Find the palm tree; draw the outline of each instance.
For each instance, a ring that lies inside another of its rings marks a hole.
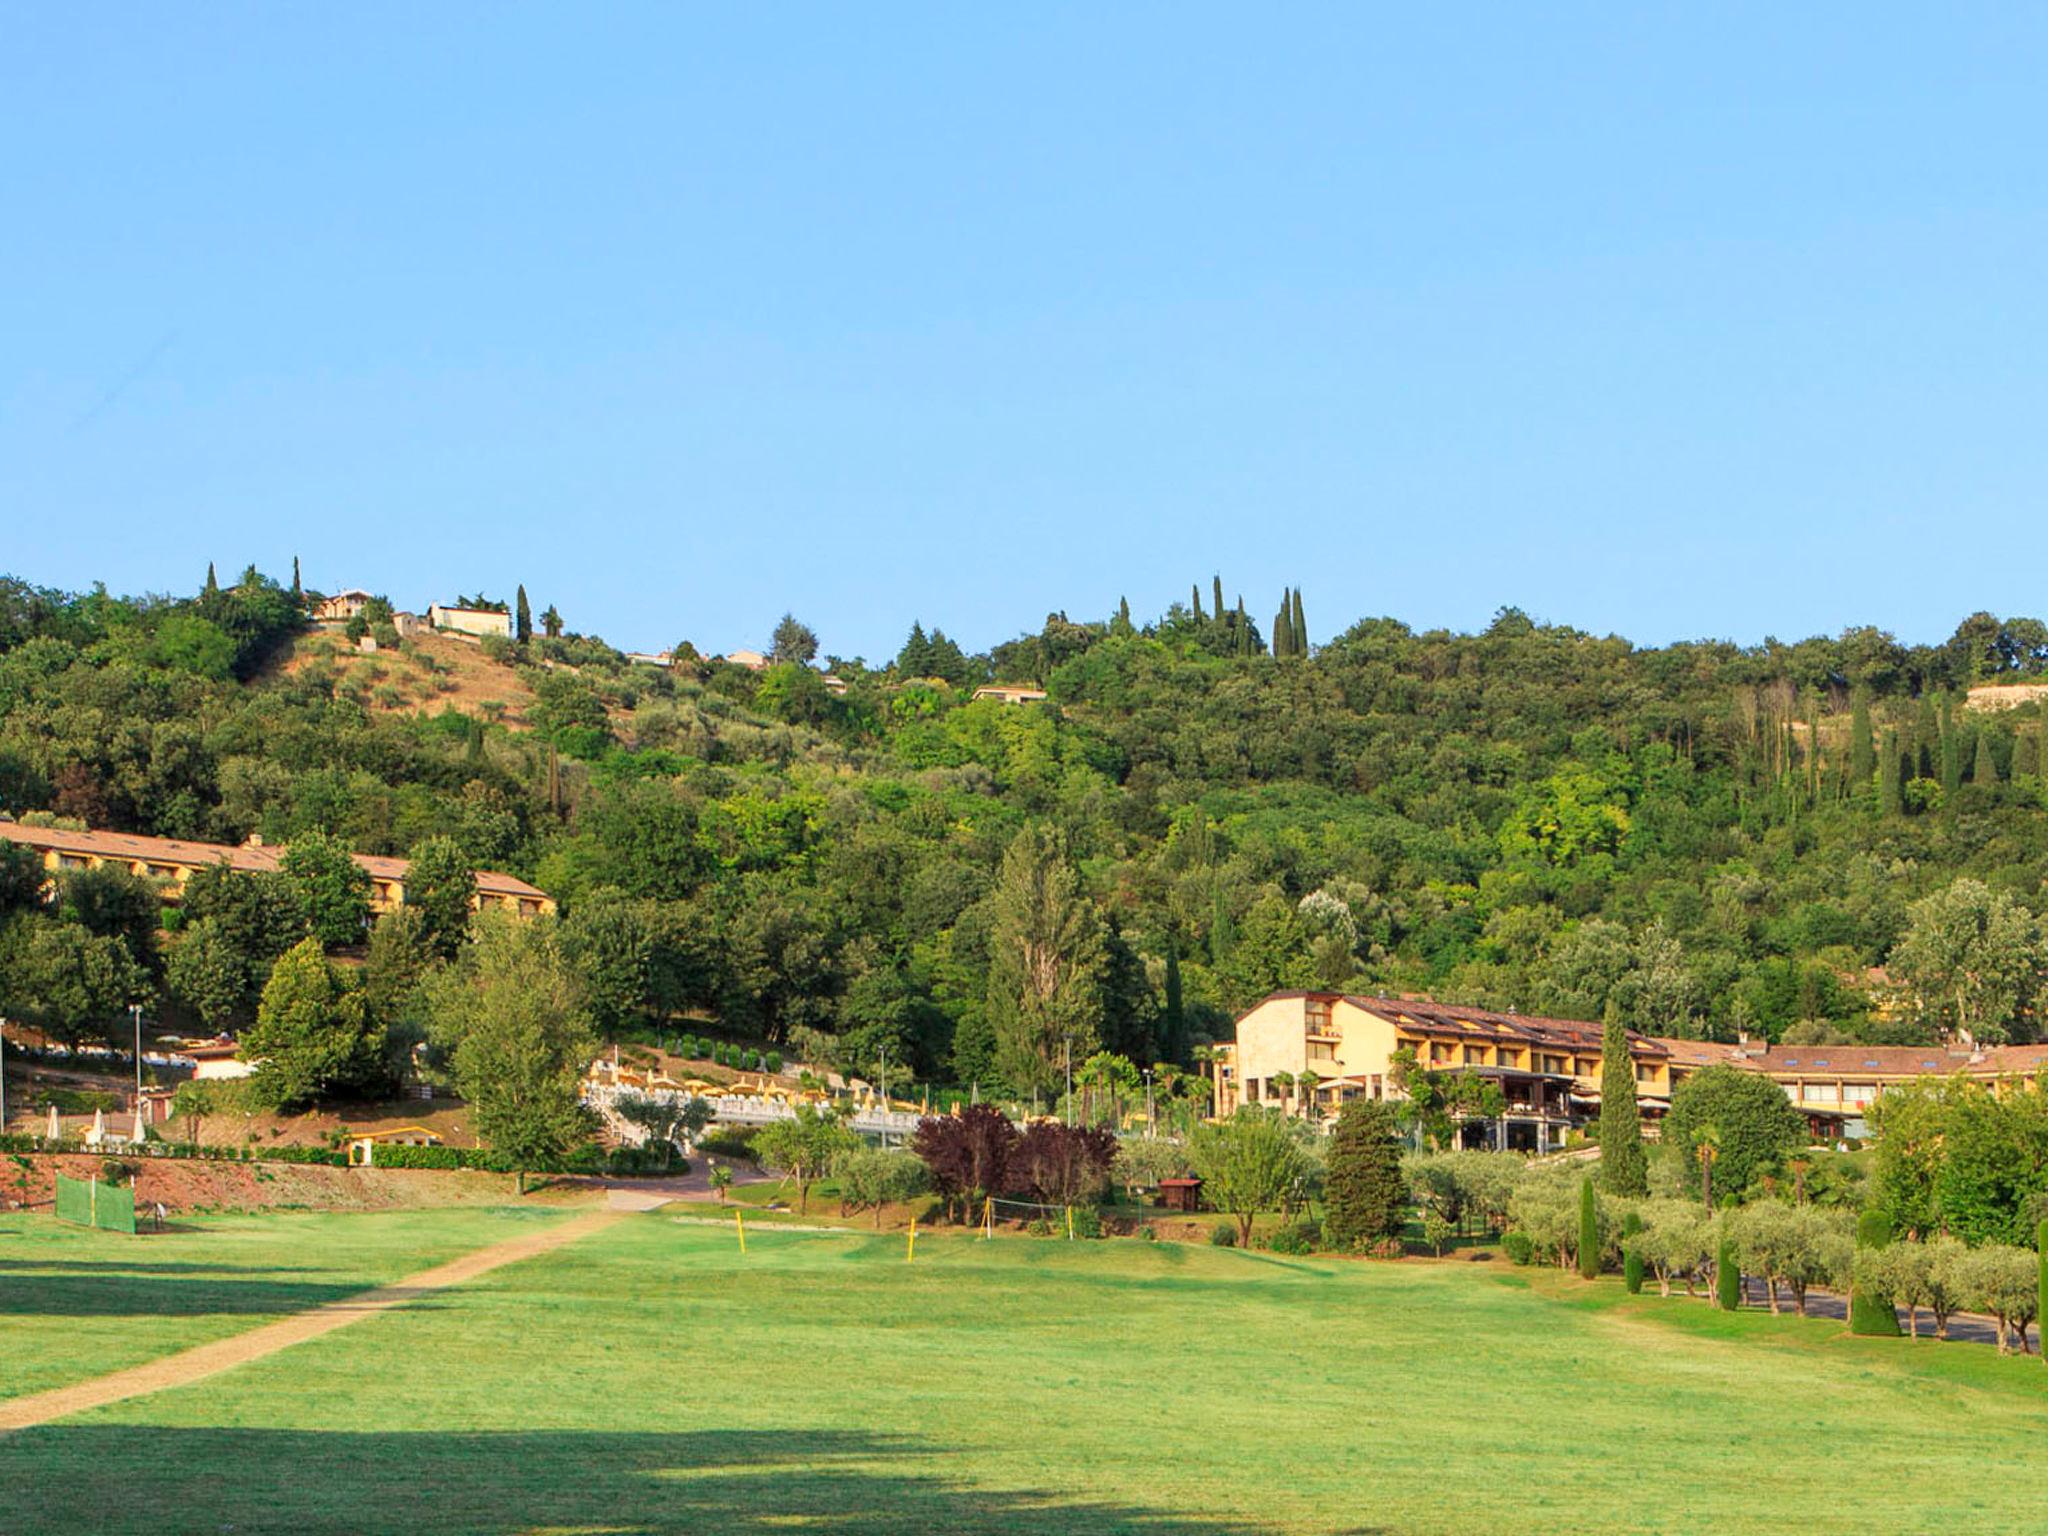
[[[1706,1209],[1711,1216],[1713,1208],[1711,1169],[1720,1149],[1721,1137],[1717,1127],[1710,1124],[1701,1127],[1696,1140],[1696,1151],[1701,1167],[1701,1182],[1703,1201]]]
[[[1321,1080],[1320,1075],[1311,1068],[1298,1075],[1296,1079],[1302,1112],[1304,1119],[1313,1119],[1315,1112],[1315,1092]]]
[[[1285,1071],[1273,1073],[1270,1079],[1271,1084],[1281,1090],[1283,1110],[1286,1102],[1286,1097],[1292,1090],[1296,1080],[1293,1073]]]
[[[733,1175],[729,1167],[722,1165],[713,1165],[709,1172],[709,1181],[717,1199],[721,1202],[725,1200],[727,1192],[733,1182]]]

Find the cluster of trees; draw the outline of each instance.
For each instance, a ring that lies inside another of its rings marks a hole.
[[[910,1144],[951,1220],[978,1221],[989,1198],[1006,1197],[1068,1207],[1094,1203],[1107,1191],[1118,1147],[1115,1136],[1109,1131],[1036,1120],[1021,1129],[990,1105],[979,1104],[921,1120]]]
[[[301,593],[253,573],[185,600],[68,594],[0,580],[0,808],[167,836],[299,843],[321,833],[357,851],[405,855],[443,838],[469,863],[532,878],[564,903],[562,937],[594,1028],[616,1033],[688,1013],[861,1070],[1029,1098],[1099,1053],[1186,1069],[1247,1003],[1282,985],[1392,991],[1714,1038],[1921,1040],[1948,1026],[1988,1042],[2040,1032],[2040,893],[2048,887],[2048,711],[1964,707],[1969,687],[2043,674],[2039,623],[1974,615],[1944,645],[1906,646],[1872,629],[1791,644],[1634,647],[1505,611],[1481,634],[1425,633],[1373,618],[1311,648],[1295,590],[1265,637],[1216,581],[1154,621],[1048,619],[1042,628],[976,657],[920,625],[888,666],[827,655],[846,692],[826,692],[816,634],[788,615],[759,674],[677,647],[674,667],[644,668],[546,615],[500,654],[534,702],[521,713],[396,715],[332,667],[262,668],[302,616]],[[4,949],[40,1012],[83,1026],[139,990],[101,934],[44,909]],[[142,993],[232,1026],[251,1022],[269,966],[304,935],[225,943],[219,923],[199,936],[173,935],[143,968]],[[969,701],[970,684],[989,677],[1044,683],[1041,705]]]

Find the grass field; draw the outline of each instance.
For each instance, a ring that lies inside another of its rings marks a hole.
[[[904,1264],[902,1237],[753,1229],[743,1258],[730,1232],[633,1216],[574,1245],[204,1382],[0,1439],[0,1530],[315,1532],[1127,1531],[1740,1531],[1855,1532],[2048,1530],[2032,1465],[2048,1425],[2048,1368],[1973,1346],[1847,1339],[1837,1325],[1724,1313],[1490,1264],[1350,1264],[1159,1244],[920,1238],[917,1264]],[[0,1236],[8,1292],[7,1391],[22,1390],[22,1344],[42,1376],[72,1377],[108,1368],[104,1324],[127,1326],[191,1277],[145,1264],[204,1262],[253,1285],[323,1284],[338,1275],[497,1239],[486,1212],[383,1216],[249,1218],[129,1248],[90,1234]],[[133,1251],[145,1259],[105,1278],[99,1306],[34,1313],[37,1258],[64,1264]],[[225,1326],[254,1312],[169,1310],[158,1324]]]

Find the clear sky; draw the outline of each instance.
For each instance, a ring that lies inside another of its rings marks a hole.
[[[1364,614],[1472,628],[1502,605],[1632,639],[1797,637],[1864,621],[1934,640],[1970,609],[2048,613],[2042,489],[2048,465],[2048,12],[2039,7],[1139,5],[13,5],[0,48],[0,567],[48,584],[191,591],[209,559],[388,592],[402,606],[514,583],[621,646],[757,646],[790,607],[838,654],[892,655],[913,616],[981,649],[1062,609],[1100,618],[1126,593],[1142,619],[1218,571],[1262,623],[1296,582],[1318,641]]]

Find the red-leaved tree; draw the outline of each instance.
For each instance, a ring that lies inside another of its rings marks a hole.
[[[949,1215],[960,1221],[968,1221],[986,1198],[1005,1189],[1010,1162],[1019,1140],[1018,1132],[1006,1117],[988,1105],[974,1105],[952,1114],[921,1119],[910,1147],[925,1165]]]
[[[1106,1129],[1086,1129],[1053,1122],[1032,1123],[1021,1135],[1008,1163],[1010,1191],[1050,1204],[1067,1206],[1093,1203],[1106,1187],[1117,1144],[1114,1134]]]

